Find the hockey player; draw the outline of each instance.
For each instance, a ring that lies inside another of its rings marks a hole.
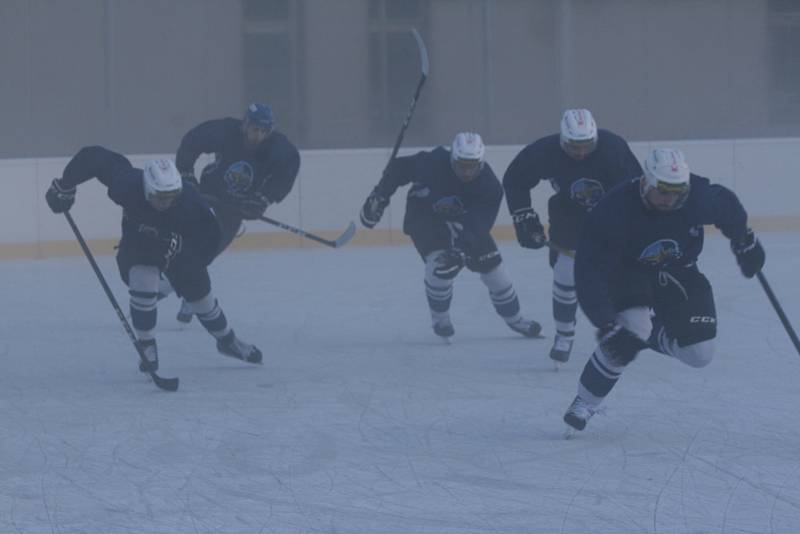
[[[703,246],[704,224],[713,224],[729,239],[733,253],[744,276],[750,278],[760,271],[765,261],[765,251],[747,224],[747,214],[733,191],[690,173],[682,152],[671,149],[655,149],[645,159],[643,176],[614,188],[588,215],[577,253],[575,267],[578,298],[582,309],[598,331],[599,344],[586,364],[579,381],[578,394],[564,416],[565,421],[572,429],[581,430],[613,387],[626,367],[644,347],[648,347],[694,367],[707,366],[712,358],[717,325],[713,292],[708,279],[700,272],[696,263]]]
[[[525,319],[521,314],[517,295],[502,263],[502,258],[490,233],[498,213],[503,194],[502,188],[492,169],[484,160],[485,148],[481,137],[475,133],[460,133],[455,136],[450,152],[443,146],[409,156],[395,158],[387,168],[378,184],[364,202],[360,215],[363,225],[371,229],[378,223],[391,197],[400,186],[413,183],[408,192],[403,229],[411,238],[425,265],[425,288],[435,334],[444,338],[453,337],[454,331],[449,312],[455,278],[463,267],[478,273],[488,289],[495,309],[512,330],[528,337],[537,337],[542,327],[537,322]]]
[[[191,312],[197,315],[201,323],[217,341],[217,348],[222,354],[253,363],[262,363],[262,353],[258,348],[239,339],[231,328],[213,293],[207,268],[219,250],[220,230],[214,214],[199,193],[193,187],[183,187],[181,177],[172,161],[163,159],[150,161],[142,169],[134,168],[124,156],[99,146],[82,148],[68,163],[61,178],[54,179],[46,194],[46,200],[53,213],[62,213],[70,209],[75,200],[77,185],[96,177],[106,186],[111,200],[123,208],[121,237],[116,258],[121,278],[129,288],[131,320],[138,340],[148,364],[140,361],[140,370],[146,372],[158,370],[158,353],[154,334],[157,320],[157,297],[161,272],[165,275],[180,296],[186,299]]]
[[[556,334],[550,356],[558,364],[568,361],[573,344],[576,319],[577,302],[574,279],[574,253],[586,215],[606,192],[622,181],[641,175],[641,167],[624,139],[607,130],[597,128],[591,113],[584,109],[568,109],[563,114],[560,133],[544,137],[525,147],[510,164],[503,178],[507,204],[512,217],[518,242],[522,247],[536,249],[550,244],[549,259],[553,272],[552,303]],[[549,198],[550,243],[536,212],[531,207],[531,190],[543,180],[548,180],[556,193]]]
[[[270,205],[281,202],[291,191],[300,167],[300,156],[296,147],[281,132],[274,130],[274,117],[270,106],[252,102],[247,108],[243,119],[227,118],[206,121],[187,132],[181,142],[176,155],[176,165],[185,182],[198,185],[194,172],[194,166],[199,156],[204,153],[215,153],[215,161],[205,167],[200,177],[199,189],[212,203],[222,230],[221,241],[217,253],[221,253],[235,238],[244,220],[259,219]],[[192,318],[184,298],[178,317],[179,321],[188,323]]]

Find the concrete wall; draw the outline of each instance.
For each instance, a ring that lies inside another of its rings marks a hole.
[[[2,0],[0,10],[0,158],[65,156],[86,145],[99,143],[129,153],[172,153],[189,127],[209,118],[241,115],[247,99],[274,100],[278,126],[302,148],[346,148],[391,146],[418,78],[415,44],[407,28],[418,26],[429,48],[431,74],[406,139],[408,145],[427,146],[448,141],[456,131],[475,130],[491,145],[522,145],[556,130],[562,109],[574,106],[591,108],[600,124],[632,140],[718,138],[791,137],[800,135],[800,78],[795,59],[800,40],[800,2],[739,0],[668,1],[656,0],[417,0],[414,17],[372,21],[369,10],[377,5],[400,5],[401,0],[288,0],[288,17],[280,20],[253,19],[254,6],[280,5],[268,0]],[[399,57],[383,58],[369,37],[382,31],[409,46]],[[247,37],[261,30],[286,38],[285,46],[247,45]],[[245,57],[261,58],[273,68],[245,68]],[[387,84],[392,92],[388,103],[375,97]]]
[[[800,138],[746,140],[633,143],[632,148],[641,159],[652,146],[672,146],[684,150],[692,170],[734,190],[739,196],[757,227],[764,229],[779,227],[800,228],[799,182],[793,164],[800,149]],[[357,221],[360,204],[379,178],[390,153],[389,149],[360,149],[356,150],[310,150],[302,152],[302,166],[295,188],[285,201],[269,210],[269,217],[327,236],[334,236],[344,229],[349,221]],[[0,226],[0,258],[41,257],[78,253],[74,238],[63,217],[51,214],[44,200],[44,193],[53,177],[59,176],[68,160],[64,158],[0,160],[0,209],[7,223]],[[105,189],[97,180],[81,185],[72,213],[87,239],[92,240],[97,253],[111,253],[119,235],[121,210],[105,196]],[[371,232],[359,227],[354,244],[383,244],[406,242],[401,232],[406,190],[402,188],[394,197],[381,223]],[[247,234],[236,243],[238,248],[258,248],[274,246],[317,246],[310,242],[262,222],[247,222]],[[488,149],[487,158],[500,177],[522,146],[493,146]],[[546,200],[552,192],[547,184],[541,184],[533,191],[534,207],[546,217]],[[504,205],[495,230],[499,238],[511,238],[510,219]],[[132,163],[140,166],[155,155],[131,156]],[[415,151],[411,147],[400,154]]]

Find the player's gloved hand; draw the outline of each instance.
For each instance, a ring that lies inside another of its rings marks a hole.
[[[536,212],[531,208],[524,208],[516,210],[512,214],[512,219],[519,244],[524,248],[537,249],[541,248],[546,245],[547,238],[543,227]]]
[[[55,178],[48,189],[45,196],[47,203],[51,210],[55,213],[63,213],[69,211],[75,201],[76,191],[75,187],[70,188],[63,186],[59,178]]]
[[[166,271],[174,260],[182,250],[182,235],[173,232],[161,239],[163,250],[162,256],[163,262],[160,267],[162,271]]]
[[[626,365],[635,358],[637,353],[647,347],[647,343],[630,330],[628,330],[625,326],[615,322],[610,322],[598,328],[596,335],[597,340],[602,349],[611,360],[620,365]]]
[[[744,237],[735,242],[731,240],[731,248],[741,271],[746,278],[752,278],[762,269],[765,262],[765,251],[757,238],[756,238],[752,229],[748,228]]]
[[[434,213],[441,215],[447,218],[455,218],[463,215],[466,211],[462,201],[459,196],[449,196],[438,199],[432,206]]]
[[[389,199],[379,193],[376,186],[365,201],[360,212],[360,219],[363,225],[367,228],[373,228],[380,220],[386,207],[389,203]]]
[[[466,262],[466,257],[463,251],[457,248],[446,249],[435,258],[435,266],[433,272],[435,276],[441,279],[448,280],[455,278],[460,271],[464,266]]]
[[[180,173],[184,185],[188,184],[196,187],[199,186],[199,182],[195,176],[194,172],[190,171]]]
[[[240,212],[243,218],[249,220],[257,219],[261,217],[271,203],[267,197],[262,192],[255,192],[243,198],[239,203]]]

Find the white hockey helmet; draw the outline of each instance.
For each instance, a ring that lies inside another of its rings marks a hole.
[[[461,132],[456,135],[452,143],[450,156],[452,169],[455,173],[462,181],[469,182],[478,177],[484,165],[485,151],[485,146],[480,135],[472,132]]]
[[[560,137],[560,143],[563,150],[571,157],[575,159],[582,159],[589,155],[596,149],[598,137],[597,127],[594,119],[590,111],[586,109],[569,109],[564,112],[561,122]]]
[[[145,198],[156,210],[163,211],[170,207],[182,191],[182,180],[180,174],[172,160],[168,159],[155,159],[146,163],[143,170],[143,181]]]
[[[678,149],[658,148],[651,151],[644,162],[644,173],[640,180],[640,193],[644,202],[648,207],[662,211],[668,211],[678,209],[685,203],[690,191],[690,171],[682,152]]]

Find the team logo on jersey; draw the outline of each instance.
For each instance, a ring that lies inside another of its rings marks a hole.
[[[681,258],[683,254],[680,249],[679,245],[676,241],[669,239],[662,239],[648,245],[640,255],[638,259],[641,262],[652,267],[660,267],[668,265]]]
[[[589,209],[593,208],[601,199],[605,192],[603,185],[599,181],[586,178],[582,178],[573,182],[570,188],[570,195],[573,201],[582,206]]]
[[[224,175],[224,180],[227,186],[228,192],[234,194],[240,194],[245,192],[253,185],[254,173],[252,166],[247,161],[237,161],[228,168]]]

